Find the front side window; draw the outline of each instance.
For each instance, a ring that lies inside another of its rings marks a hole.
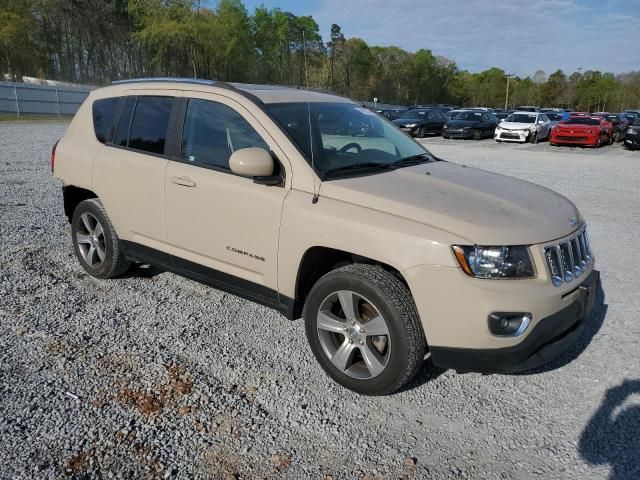
[[[234,151],[244,148],[257,147],[269,150],[268,146],[260,136],[238,112],[223,104],[211,101],[199,99],[189,99],[184,124],[181,151],[181,158],[187,162],[221,169],[229,170],[229,158]]]
[[[359,167],[384,169],[401,160],[409,159],[416,156],[430,156],[426,150],[388,121],[373,112],[354,103],[329,103],[322,102],[310,103],[275,103],[266,105],[272,115],[298,146],[310,164],[312,160],[316,169],[329,176],[347,171],[352,175]]]
[[[163,154],[165,145],[170,116],[173,104],[173,97],[140,96],[137,101],[130,129],[128,147],[131,148],[155,154]]]
[[[107,98],[94,101],[92,108],[92,112],[95,135],[99,142],[105,143],[110,136],[111,132],[110,131],[119,100],[116,96],[112,98]]]

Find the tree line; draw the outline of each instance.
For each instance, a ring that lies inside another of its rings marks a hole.
[[[215,8],[209,8],[200,0],[0,0],[0,71],[7,78],[19,81],[24,75],[78,83],[101,85],[120,79],[151,76],[175,76],[285,85],[304,85],[327,89],[360,100],[378,98],[380,102],[395,104],[446,103],[504,108],[507,79],[506,72],[499,68],[473,73],[460,69],[453,60],[435,54],[427,48],[410,53],[398,47],[369,46],[363,39],[345,36],[338,24],[332,24],[326,43],[314,18],[262,6],[249,13],[240,0],[220,0]],[[509,107],[525,104],[593,110],[618,111],[625,108],[640,108],[640,71],[617,75],[593,70],[568,74],[559,69],[548,76],[541,70],[531,77],[509,79]]]

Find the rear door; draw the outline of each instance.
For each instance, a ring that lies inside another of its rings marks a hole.
[[[176,104],[175,98],[165,91],[145,91],[144,95],[133,94],[122,98],[120,109],[119,120],[114,131],[113,136],[97,156],[94,162],[92,178],[94,190],[101,200],[106,209],[119,237],[125,242],[131,242],[139,246],[169,253],[164,218],[164,176],[168,161],[167,143],[169,128],[176,112],[174,108]]]
[[[263,303],[277,302],[277,269],[278,237],[282,207],[289,187],[257,185],[252,179],[236,175],[229,169],[229,157],[236,150],[249,147],[260,147],[271,151],[281,162],[285,157],[266,130],[248,110],[234,100],[221,95],[189,91],[189,98],[182,98],[179,148],[167,167],[164,184],[167,233],[174,266],[198,275],[200,279],[248,296],[260,296]]]

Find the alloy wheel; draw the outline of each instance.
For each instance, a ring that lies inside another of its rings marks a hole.
[[[347,290],[341,290],[331,294],[322,302],[317,315],[317,332],[323,351],[334,367],[343,373],[353,378],[362,379],[369,379],[380,375],[384,370],[389,362],[391,345],[389,329],[387,324],[380,311],[374,304],[358,293]]]
[[[75,235],[79,251],[86,264],[93,268],[99,268],[102,264],[105,258],[106,247],[103,227],[95,216],[88,212],[82,214],[77,223]]]

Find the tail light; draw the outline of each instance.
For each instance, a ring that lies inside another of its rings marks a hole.
[[[51,155],[51,172],[54,173],[55,167],[55,161],[56,149],[58,144],[60,140],[57,140],[54,144],[52,148]]]

